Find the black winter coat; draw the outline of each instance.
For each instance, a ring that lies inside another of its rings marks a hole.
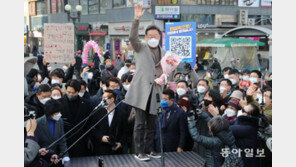
[[[68,101],[70,100],[65,96],[58,100],[63,104],[63,111],[61,112],[63,121],[64,123],[64,130],[66,134],[71,128],[72,128],[89,115],[91,111],[89,102],[82,98],[78,96],[76,100],[72,101]],[[90,156],[90,152],[88,149],[88,143],[90,134],[88,134],[79,141],[74,147],[70,149],[68,153],[69,153],[70,157]],[[89,129],[90,125],[90,119],[84,124],[84,123],[73,131],[66,137],[67,145],[69,147],[81,136]],[[73,136],[70,139],[69,136]],[[84,125],[83,127],[81,126]]]
[[[25,105],[28,109],[28,111],[33,111],[31,110],[35,111],[36,117],[36,119],[44,115],[45,114],[44,111],[44,106],[39,100],[36,95],[36,93],[30,95],[25,98]]]
[[[233,125],[230,126],[230,130],[232,131],[234,136],[236,140],[236,146],[240,149],[242,150],[242,159],[244,163],[245,167],[258,167],[259,163],[258,158],[255,157],[257,149],[258,143],[257,135],[258,127],[258,118],[254,117],[243,116],[239,116],[234,120]],[[245,149],[253,149],[253,157],[246,157],[244,150]]]

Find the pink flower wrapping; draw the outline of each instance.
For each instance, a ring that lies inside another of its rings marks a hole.
[[[167,51],[165,55],[161,60],[161,68],[162,66],[163,73],[159,78],[155,79],[155,82],[160,85],[163,85],[167,83],[167,78],[177,67],[182,60],[182,58],[176,54],[173,53],[169,51]]]

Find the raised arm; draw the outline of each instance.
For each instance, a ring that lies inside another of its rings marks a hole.
[[[132,45],[132,46],[136,52],[139,52],[141,47],[141,42],[138,37],[139,20],[143,14],[144,14],[145,10],[142,10],[142,5],[138,3],[136,7],[135,5],[134,16],[134,21],[133,21],[131,30],[130,34],[129,39]]]

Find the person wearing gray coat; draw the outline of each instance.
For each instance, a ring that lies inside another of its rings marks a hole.
[[[30,119],[26,125],[26,132],[27,132],[26,136],[27,136],[25,141],[24,154],[24,165],[25,167],[30,165],[37,155],[40,148],[40,146],[38,144],[38,140],[34,135],[34,134],[37,124],[35,119]]]

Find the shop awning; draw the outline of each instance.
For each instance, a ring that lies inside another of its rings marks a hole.
[[[258,46],[262,46],[266,45],[262,42],[256,41],[249,39],[230,38],[219,38],[217,39],[205,39],[201,41],[197,41],[197,42],[196,46],[199,47],[250,47]]]

